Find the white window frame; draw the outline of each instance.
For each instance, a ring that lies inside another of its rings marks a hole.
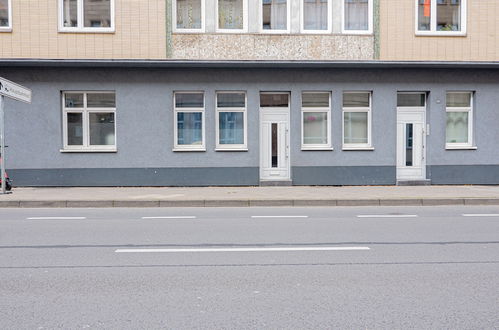
[[[215,20],[216,32],[221,33],[243,33],[248,31],[248,0],[243,0],[243,29],[223,29],[219,28],[219,17],[218,13],[219,9],[219,0],[216,0],[216,6],[215,10],[216,10]]]
[[[331,105],[332,99],[330,91],[303,91],[301,94],[302,101],[301,114],[301,150],[333,150],[332,146],[331,135]],[[327,121],[326,125],[327,129],[327,144],[305,144],[304,141],[304,116],[308,113],[326,113],[327,117]],[[303,107],[303,95],[309,93],[329,93],[329,107]]]
[[[304,0],[300,0],[300,32],[304,34],[331,34],[332,32],[332,24],[333,14],[332,0],[327,0],[328,6],[328,28],[325,30],[305,30],[304,27]]]
[[[461,0],[461,31],[437,31],[437,0],[431,0],[431,9],[430,30],[428,31],[419,30],[419,25],[418,18],[419,20],[418,1],[420,0],[415,0],[415,34],[419,36],[465,36],[467,29],[467,0]]]
[[[8,18],[8,24],[9,25],[0,27],[0,32],[11,32],[12,30],[12,5],[11,1],[13,0],[8,0],[7,4]]]
[[[173,151],[206,151],[205,142],[205,119],[206,97],[206,92],[197,90],[193,91],[183,91],[174,91],[173,96],[173,110],[174,119],[173,121],[174,125],[174,146]],[[202,139],[202,144],[198,145],[186,145],[178,144],[178,118],[177,114],[180,112],[193,113],[201,112],[202,116],[201,118],[202,122],[201,128],[203,133],[201,135]],[[182,94],[184,93],[203,94],[203,108],[176,108],[176,94]]]
[[[201,28],[197,29],[193,29],[179,28],[177,26],[177,0],[172,0],[172,31],[175,33],[204,33],[205,31],[205,1],[207,0],[201,0]]]
[[[217,91],[216,94],[215,107],[216,105],[216,151],[248,151],[247,144],[247,91]],[[243,134],[244,144],[220,144],[219,115],[222,112],[238,112],[243,113],[243,117],[244,123],[243,130],[244,130]],[[218,94],[228,94],[231,93],[245,93],[245,107],[218,107]]]
[[[367,35],[373,34],[373,15],[374,9],[373,0],[368,0],[368,30],[348,30],[345,28],[346,24],[345,15],[345,1],[347,0],[341,0],[341,11],[342,29],[342,33],[345,34]]]
[[[110,107],[98,108],[87,108],[87,94],[114,94],[116,98],[116,91],[63,91],[62,96],[63,122],[63,148],[61,152],[117,152],[117,127],[116,104],[114,108]],[[90,145],[90,127],[89,114],[92,113],[114,113],[114,145]],[[82,113],[82,123],[83,145],[68,145],[67,118],[68,113]],[[66,101],[65,103],[66,94],[83,94],[83,107],[79,108],[66,108]]]
[[[452,112],[468,112],[468,143],[448,143],[446,140],[445,147],[447,149],[476,149],[473,144],[473,112],[474,92],[470,91],[447,91],[446,94],[446,100],[448,95],[448,94],[457,93],[470,93],[470,107],[446,107],[446,121],[447,119],[447,113]],[[447,135],[447,127],[445,127],[445,131]],[[447,139],[447,137],[444,138]]]
[[[373,95],[372,91],[344,91],[342,94],[342,150],[375,150],[372,146],[372,95]],[[345,143],[345,112],[362,112],[367,113],[367,143]],[[361,94],[369,93],[369,107],[343,107],[343,95],[349,93],[363,93]]]
[[[64,9],[63,0],[59,0],[59,22],[58,26],[59,28],[59,32],[84,33],[115,33],[115,0],[110,0],[110,18],[111,22],[110,27],[84,27],[84,12],[83,8],[84,0],[77,0],[77,15],[78,25],[75,27],[64,27]]]
[[[267,34],[289,34],[290,32],[290,21],[291,17],[290,13],[291,5],[291,0],[286,0],[287,17],[286,21],[287,25],[286,29],[282,30],[263,29],[263,0],[259,0],[259,29],[260,33]]]

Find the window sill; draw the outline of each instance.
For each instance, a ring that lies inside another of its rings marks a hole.
[[[185,148],[173,148],[172,151],[175,152],[204,152],[207,150],[204,148],[198,148],[194,149],[194,148],[189,149]]]
[[[205,30],[201,29],[186,29],[184,30],[180,29],[176,29],[172,31],[172,34],[201,34],[205,33]]]
[[[477,150],[477,147],[475,146],[446,146],[445,149],[448,150]]]
[[[60,149],[59,151],[62,153],[116,153],[117,151],[117,149]]]
[[[376,149],[373,147],[343,147],[342,150],[345,151],[373,151]]]
[[[7,33],[12,32],[12,28],[8,27],[1,27],[0,29],[0,33],[4,32]]]
[[[373,35],[373,31],[369,30],[342,30],[342,35],[348,36],[349,35],[360,35],[371,36]]]
[[[58,32],[61,33],[75,33],[82,34],[80,33],[95,34],[101,34],[99,33],[106,34],[111,34],[115,33],[115,29],[114,28],[110,29],[90,28],[86,28],[88,29],[59,29]]]
[[[248,151],[248,148],[215,148],[215,151],[218,152],[223,152],[238,151],[243,152]]]
[[[465,37],[467,36],[466,32],[457,32],[451,31],[447,32],[444,31],[440,32],[416,32],[415,35],[417,37]]]
[[[301,149],[303,151],[333,151],[334,149],[335,148],[329,147],[308,147],[302,146]]]

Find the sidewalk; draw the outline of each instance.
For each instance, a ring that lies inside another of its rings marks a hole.
[[[296,186],[292,187],[146,187],[142,188],[116,187],[85,188],[81,187],[69,188],[14,188],[12,194],[0,195],[0,207],[215,207],[286,206],[391,206],[410,205],[414,206],[429,205],[499,205],[499,186],[354,186],[334,187],[312,186]]]

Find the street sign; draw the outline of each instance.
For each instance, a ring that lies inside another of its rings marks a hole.
[[[4,97],[8,97],[22,102],[31,103],[31,90],[27,88],[3,78],[0,77],[0,156],[0,167],[1,189],[1,194],[6,194],[6,186],[5,163],[5,133],[4,110]]]
[[[0,77],[0,94],[13,99],[27,103],[31,103],[31,90],[27,88],[15,83],[8,80]]]

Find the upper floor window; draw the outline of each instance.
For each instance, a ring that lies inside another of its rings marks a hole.
[[[422,35],[428,34],[441,35],[464,35],[466,32],[466,0],[416,0],[416,33]]]
[[[344,0],[343,25],[343,31],[349,33],[372,33],[373,1],[371,0]]]
[[[289,31],[289,13],[290,7],[287,0],[260,0],[261,4],[261,28],[262,32],[278,32],[280,33]]]
[[[309,33],[327,33],[331,32],[332,11],[332,7],[331,0],[301,0],[302,10],[302,32]]]
[[[217,11],[218,22],[217,25],[217,30],[223,32],[241,32],[247,30],[247,0],[218,0]]]
[[[204,14],[205,0],[173,0],[174,26],[174,31],[179,32],[204,32]]]
[[[59,30],[65,32],[114,32],[114,0],[59,0],[60,19],[59,20]]]
[[[0,31],[10,31],[12,27],[11,20],[12,15],[11,12],[11,0],[0,0]]]

